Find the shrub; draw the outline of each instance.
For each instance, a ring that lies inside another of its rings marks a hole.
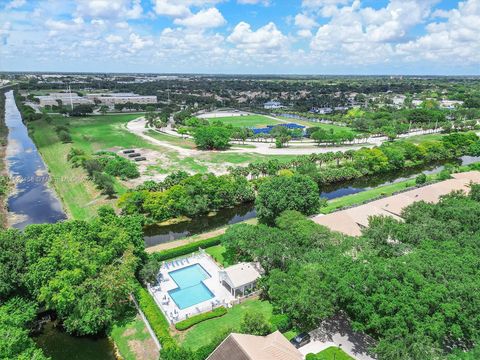
[[[161,344],[163,349],[173,348],[177,346],[176,342],[172,337],[169,332],[169,324],[167,320],[161,312],[157,305],[148,292],[148,291],[139,285],[136,292],[136,298],[141,309],[148,320],[152,328]]]
[[[427,181],[427,177],[426,175],[422,173],[423,174],[418,175],[415,180],[415,183],[418,185],[425,184]]]
[[[68,143],[72,141],[71,135],[67,132],[62,130],[63,131],[58,132],[58,138],[64,143]]]
[[[219,307],[209,312],[200,314],[179,322],[175,324],[175,328],[180,331],[184,331],[197,324],[207,320],[223,316],[227,313],[227,309],[224,307]]]
[[[217,236],[212,238],[199,241],[188,244],[171,249],[162,251],[157,253],[153,253],[151,256],[155,258],[158,261],[162,261],[182,256],[192,253],[198,250],[199,247],[206,248],[217,245],[221,244],[220,237],[221,236]]]

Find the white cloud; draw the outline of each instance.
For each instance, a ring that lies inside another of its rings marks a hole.
[[[227,40],[235,45],[237,49],[241,50],[249,54],[260,54],[274,56],[276,52],[279,53],[286,49],[288,44],[288,38],[279,31],[275,24],[271,22],[255,31],[251,29],[251,25],[245,22],[240,22],[234,29],[232,33],[228,36]]]
[[[352,1],[350,0],[303,0],[302,3],[302,7],[309,8],[319,8],[327,6],[331,6],[344,5],[348,4]]]
[[[105,40],[109,43],[121,43],[123,42],[123,38],[122,37],[118,35],[111,34],[107,36],[106,35]]]
[[[305,14],[301,13],[300,13],[295,16],[295,25],[300,28],[303,29],[310,29],[318,25],[314,19]]]
[[[141,17],[143,10],[140,0],[76,0],[77,5],[76,12],[78,16],[100,18],[120,18],[135,19]]]
[[[186,17],[191,15],[191,11],[190,7],[194,6],[201,7],[208,5],[214,5],[222,0],[154,0],[154,9],[156,14],[169,16],[177,18],[180,17]]]
[[[204,10],[202,10],[197,13],[182,19],[175,19],[174,22],[176,25],[180,25],[188,27],[203,29],[209,28],[213,28],[221,26],[226,23],[225,19],[217,8],[211,8]]]
[[[439,62],[452,65],[452,64],[471,65],[480,64],[480,39],[478,31],[480,27],[480,3],[476,0],[468,0],[459,3],[458,8],[442,13],[446,20],[445,22],[431,23],[426,27],[427,34],[409,42],[397,45],[396,49],[400,55],[404,56],[406,60],[413,61],[418,61],[425,60]]]
[[[26,0],[13,0],[9,2],[5,7],[6,10],[19,8],[25,5],[26,4]]]
[[[140,50],[148,46],[152,46],[154,44],[152,40],[151,39],[143,38],[139,35],[134,33],[131,33],[129,37],[130,44],[129,45],[129,49],[134,50]]]

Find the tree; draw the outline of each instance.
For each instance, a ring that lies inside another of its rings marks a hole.
[[[256,311],[249,311],[244,314],[240,327],[240,331],[245,334],[248,334],[260,336],[266,336],[272,332],[272,328],[266,319],[264,314]]]
[[[107,112],[109,108],[107,108],[109,107],[105,105],[101,105],[99,110],[102,115],[105,115]]]
[[[197,147],[202,150],[223,150],[228,149],[231,135],[231,130],[227,128],[219,126],[203,126],[195,129],[193,136]]]
[[[62,130],[63,131],[58,132],[58,136],[60,140],[64,143],[68,143],[72,141],[72,138],[70,134],[66,131]]]
[[[22,298],[15,297],[0,306],[0,359],[38,360],[48,360],[41,350],[36,348],[34,341],[29,336],[29,326],[36,317],[37,307],[34,303],[28,301]]]
[[[415,183],[418,185],[421,185],[426,183],[427,181],[427,175],[422,173],[423,174],[418,175],[415,179]]]
[[[257,198],[255,204],[260,223],[273,224],[276,217],[286,210],[296,210],[306,215],[310,215],[316,213],[320,207],[319,189],[316,183],[308,177],[303,175],[295,175],[291,177],[274,176],[268,179],[259,186]]]
[[[13,293],[23,287],[24,276],[27,269],[25,249],[25,239],[19,231],[15,229],[10,229],[0,232],[0,302],[2,302],[6,299]]]

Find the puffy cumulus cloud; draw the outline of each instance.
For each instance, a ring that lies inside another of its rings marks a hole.
[[[459,3],[458,8],[445,12],[441,12],[446,21],[429,23],[426,28],[427,33],[419,38],[397,45],[396,49],[399,55],[403,56],[408,61],[418,61],[425,60],[429,61],[442,62],[446,64],[467,64],[471,65],[480,64],[480,38],[478,30],[480,27],[480,3],[476,0],[469,0]]]
[[[302,3],[302,7],[308,8],[317,9],[327,6],[347,5],[347,4],[351,3],[352,0],[303,0]]]
[[[251,25],[245,22],[239,22],[233,30],[233,32],[228,36],[227,40],[232,43],[237,47],[248,52],[262,52],[281,49],[287,46],[288,38],[279,31],[275,24],[271,22],[255,31],[251,29]]]
[[[99,18],[120,18],[134,19],[138,18],[142,15],[143,11],[141,4],[141,0],[76,0],[76,12],[77,16]]]
[[[154,11],[159,15],[171,16],[176,18],[181,17],[186,17],[192,14],[190,7],[194,6],[199,7],[215,4],[222,0],[154,0]]]
[[[179,18],[174,20],[174,24],[194,28],[200,29],[213,28],[221,26],[225,24],[226,22],[224,18],[218,9],[213,7],[208,9],[202,10],[185,18]]]
[[[374,9],[369,7],[363,8],[359,0],[355,0],[349,5],[337,7],[326,7],[321,10],[321,16],[329,17],[330,21],[319,27],[311,42],[311,49],[317,53],[321,53],[327,58],[331,58],[344,63],[350,62],[360,64],[371,64],[391,61],[396,55],[395,48],[397,44],[409,39],[410,30],[417,25],[426,21],[431,13],[432,7],[438,0],[391,0],[384,8]]]
[[[301,13],[300,13],[295,16],[295,25],[300,28],[303,29],[310,29],[318,25],[316,21],[312,18],[305,14]]]
[[[142,49],[148,46],[150,46],[154,45],[154,43],[152,39],[142,37],[139,35],[135,33],[131,33],[129,37],[129,43],[126,47],[126,49],[134,52]]]

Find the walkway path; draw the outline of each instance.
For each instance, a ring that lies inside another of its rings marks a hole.
[[[367,335],[353,331],[350,323],[346,317],[342,315],[338,315],[330,319],[324,321],[320,327],[310,333],[312,340],[310,343],[300,348],[300,352],[304,355],[311,353],[315,354],[331,346],[339,347],[348,354],[358,360],[375,360],[374,355],[369,354],[369,349],[376,344],[373,339]]]
[[[378,146],[387,141],[388,137],[372,137],[367,139],[367,143],[356,144],[333,147],[318,147],[308,140],[301,142],[291,142],[287,148],[276,148],[273,142],[247,142],[246,144],[255,146],[255,148],[239,148],[233,147],[228,150],[222,151],[222,153],[254,153],[264,155],[309,155],[313,153],[323,153],[335,151],[344,152],[350,150],[357,150],[364,147],[371,147]],[[188,157],[191,156],[203,155],[207,152],[194,149],[186,149],[166,141],[160,140],[148,135],[146,131],[154,129],[145,128],[146,122],[143,117],[130,121],[127,125],[127,129],[137,135],[154,144],[177,151],[182,156]],[[408,134],[399,135],[403,138],[431,133],[431,131],[415,131]],[[165,133],[172,136],[182,136],[171,130],[167,130]]]

